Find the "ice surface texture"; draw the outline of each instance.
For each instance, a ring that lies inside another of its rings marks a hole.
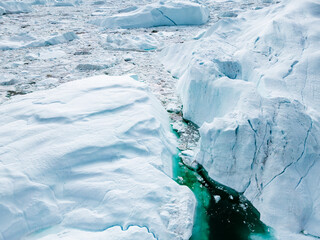
[[[135,10],[127,12],[126,11],[117,15],[95,20],[90,23],[92,23],[102,27],[109,28],[145,28],[161,26],[191,25],[199,25],[203,24],[207,22],[209,18],[209,12],[207,8],[198,4],[190,2],[168,1],[161,1],[158,3],[153,3],[137,9],[133,8]]]
[[[213,179],[244,193],[261,212],[262,220],[278,230],[284,229],[295,233],[306,232],[320,237],[320,176],[319,121],[320,99],[320,5],[318,1],[312,0],[301,1],[297,0],[284,0],[267,8],[240,14],[238,18],[222,19],[208,30],[198,35],[194,41],[170,47],[162,52],[163,62],[179,80],[178,86],[183,102],[184,117],[200,126],[201,140],[199,153],[196,158],[208,171]]]
[[[70,82],[51,90],[40,91],[23,96],[18,96],[0,106],[0,183],[0,239],[21,239],[32,233],[27,239],[71,239],[89,239],[98,238],[119,239],[111,237],[117,235],[122,239],[189,239],[192,230],[195,201],[193,194],[187,187],[179,186],[170,177],[172,170],[172,158],[176,151],[175,139],[170,129],[166,113],[157,99],[147,91],[145,85],[128,76],[122,77],[99,76],[86,79]]]

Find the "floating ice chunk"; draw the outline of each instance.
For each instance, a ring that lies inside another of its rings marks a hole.
[[[209,10],[205,7],[201,5],[195,3],[189,2],[179,2],[167,1],[165,2],[161,2],[148,5],[145,6],[132,11],[126,12],[116,15],[105,18],[92,21],[90,22],[96,25],[107,28],[141,28],[163,26],[192,25],[199,25],[204,24],[208,21],[209,17]]]
[[[189,167],[196,169],[198,164],[195,160],[195,155],[196,155],[194,151],[190,150],[184,150],[186,151],[182,151],[179,155],[181,158],[184,164],[188,166]]]
[[[65,43],[72,41],[79,38],[77,36],[74,32],[68,32],[61,35],[56,35],[58,36],[51,37],[45,40],[39,40],[31,43],[26,46],[27,47],[40,47],[44,46],[55,45]]]
[[[81,63],[76,66],[76,69],[80,71],[97,71],[109,68],[114,66],[119,63],[119,58],[115,57],[110,57],[109,59],[105,59],[104,62],[98,61],[94,61],[90,63],[84,63],[86,62]]]
[[[173,130],[177,131],[179,133],[185,132],[185,127],[183,123],[179,122],[174,122],[172,123],[171,123]]]
[[[9,38],[0,39],[0,50],[9,50],[21,48],[22,46],[26,45],[30,42],[35,41],[35,38],[32,37],[26,34],[19,34],[19,35]]]
[[[77,70],[84,71],[96,71],[106,69],[110,66],[106,65],[102,65],[88,64],[78,64],[76,68]]]
[[[104,237],[111,240],[118,233],[120,239],[190,239],[192,229],[195,199],[188,187],[180,186],[169,177],[172,173],[172,159],[176,152],[176,142],[170,127],[167,114],[157,99],[147,91],[147,86],[129,76],[119,77],[98,76],[64,84],[54,89],[36,92],[21,96],[16,96],[0,106],[0,183],[0,232],[3,239],[21,239],[34,232],[36,239],[80,239],[89,239]],[[113,229],[115,225],[124,230]],[[169,216],[161,215],[165,210]],[[129,226],[145,226],[140,228]]]
[[[6,80],[2,78],[0,81],[0,86],[9,86],[13,85],[17,83],[17,80],[16,79]]]
[[[214,195],[215,202],[217,203],[221,200],[221,196],[219,195]],[[231,196],[231,195],[230,194],[230,196]]]
[[[65,43],[69,42],[78,38],[76,34],[73,32],[68,32],[61,35],[53,36],[54,37],[49,37],[46,39],[36,39],[38,38],[32,36],[25,33],[9,38],[4,39],[0,39],[0,50],[9,50],[25,48],[34,47],[40,47],[54,45]]]
[[[128,62],[133,60],[133,58],[132,54],[128,54],[130,53],[126,54],[123,56],[124,61]]]
[[[25,56],[25,60],[32,61],[33,61],[39,58],[39,55],[32,53],[30,53]]]
[[[109,49],[122,50],[126,50],[145,51],[156,50],[160,45],[160,43],[153,36],[149,35],[132,36],[132,35],[127,36],[126,34],[111,34],[113,35],[108,35],[106,40],[105,47]]]
[[[23,2],[14,1],[10,2],[5,1],[1,1],[0,4],[0,15],[4,14],[14,14],[23,13],[27,13],[32,11],[32,9],[31,5]],[[2,14],[1,13],[2,11]]]
[[[53,5],[57,7],[71,7],[75,5],[70,2],[57,2]]]
[[[166,108],[167,111],[171,113],[175,113],[177,114],[181,113],[182,110],[180,105],[178,105],[175,103],[169,103],[167,107]]]
[[[225,11],[227,12],[222,12],[220,15],[220,17],[236,17],[239,15],[237,13],[230,11]]]
[[[100,0],[93,2],[92,5],[104,5],[106,2],[102,0],[98,1]]]
[[[73,54],[75,55],[79,55],[77,56],[82,55],[91,55],[92,53],[88,51],[84,50],[80,51],[77,51]]]
[[[57,78],[52,77],[48,77],[40,81],[37,81],[36,84],[39,89],[48,89],[48,87],[57,86],[59,85],[59,79]]]

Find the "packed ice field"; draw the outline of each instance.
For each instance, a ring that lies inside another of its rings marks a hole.
[[[173,181],[173,158],[180,156],[188,167],[203,166],[211,179],[235,190],[249,200],[260,213],[261,221],[272,229],[274,239],[307,240],[320,238],[320,113],[320,3],[316,0],[214,0],[174,1],[132,0],[128,1],[88,0],[0,0],[0,240],[37,239],[45,240],[54,239],[189,240],[192,236],[198,200],[190,188]]]

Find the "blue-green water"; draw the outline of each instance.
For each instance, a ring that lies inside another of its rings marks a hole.
[[[192,190],[195,195],[197,200],[196,215],[194,221],[193,235],[189,240],[248,240],[275,239],[272,235],[269,228],[260,221],[260,214],[246,198],[237,192],[210,179],[204,168],[199,164],[196,170],[186,166],[182,161],[178,155],[173,158],[173,179],[180,184],[188,186]],[[215,200],[219,198],[219,202]]]

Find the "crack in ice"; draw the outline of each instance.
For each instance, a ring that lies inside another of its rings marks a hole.
[[[159,9],[157,9],[161,14],[162,15],[166,18],[176,26],[178,25],[175,23],[175,21],[174,21],[163,13],[164,12]]]
[[[313,125],[313,123],[311,120],[311,124],[307,132],[306,136],[304,140],[304,146],[302,151],[300,155],[297,159],[296,161],[292,162],[285,167],[281,172],[273,177],[263,188],[263,189],[267,187],[269,185],[278,177],[282,175],[291,165],[295,164],[300,161],[300,160],[303,156],[305,152],[306,148],[306,143],[308,139],[310,133]]]

